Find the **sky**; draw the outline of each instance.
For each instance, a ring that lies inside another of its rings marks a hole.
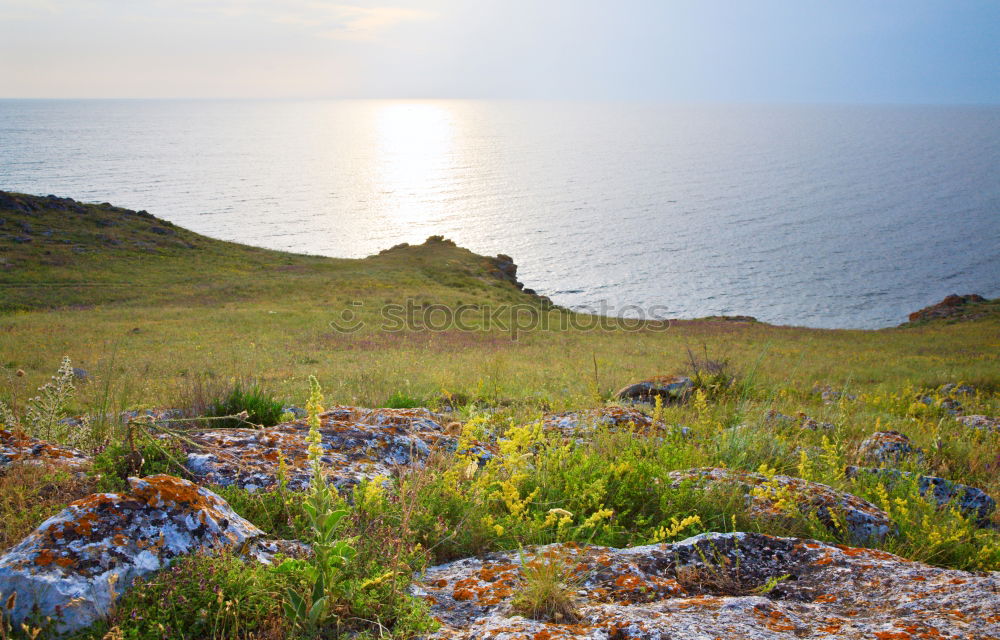
[[[109,98],[449,98],[657,100],[685,102],[928,103],[1000,103],[1000,0],[0,0],[0,97]]]

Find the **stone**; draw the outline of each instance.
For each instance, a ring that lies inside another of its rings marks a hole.
[[[307,413],[305,409],[295,406],[286,406],[282,408],[282,413],[289,413],[293,415],[295,419],[302,419],[307,417]]]
[[[897,431],[880,431],[873,434],[860,443],[857,456],[862,460],[879,464],[899,463],[908,458],[923,459],[922,449],[912,446],[909,437]]]
[[[446,432],[447,418],[424,409],[373,409],[337,407],[320,415],[324,470],[328,481],[345,493],[362,481],[392,475],[395,468],[420,466],[433,450],[453,451],[458,440]],[[309,428],[305,420],[297,420],[262,429],[216,429],[191,433],[184,446],[188,451],[186,467],[200,483],[224,486],[236,486],[252,491],[275,486],[280,451],[287,461],[289,489],[302,490],[309,485],[311,474],[306,438]]]
[[[92,459],[79,450],[61,445],[49,443],[29,436],[20,431],[14,430],[0,429],[0,470],[15,462],[45,465],[54,465],[76,471],[82,470],[90,465]]]
[[[658,376],[626,386],[617,392],[616,397],[622,401],[654,403],[656,397],[661,397],[663,405],[683,403],[693,390],[693,383],[690,378],[683,376],[669,375],[667,376]]]
[[[842,521],[847,529],[846,533],[850,539],[859,542],[880,541],[895,528],[888,514],[874,505],[858,497],[823,484],[783,475],[767,476],[761,473],[715,468],[698,468],[672,472],[668,475],[675,489],[687,481],[698,487],[708,487],[722,485],[736,486],[745,491],[751,515],[764,518],[780,518],[787,515],[781,511],[778,503],[786,492],[790,494],[800,512],[804,514],[815,513],[821,522],[833,531],[837,531],[837,521]]]
[[[796,426],[800,428],[815,431],[832,431],[837,428],[834,424],[827,422],[822,422],[808,416],[804,413],[800,412],[794,417],[782,414],[772,409],[765,414],[765,424],[782,424],[790,426]]]
[[[549,413],[543,417],[543,429],[548,432],[556,432],[565,437],[577,437],[583,435],[591,435],[599,429],[615,431],[626,429],[640,431],[661,431],[667,427],[664,423],[654,421],[653,418],[636,409],[628,407],[609,406],[589,410]]]
[[[958,422],[971,429],[992,432],[1000,432],[1000,418],[990,417],[983,415],[969,415],[955,418]]]
[[[426,601],[443,627],[430,637],[436,640],[590,639],[599,640],[827,639],[886,640],[926,638],[1000,638],[1000,573],[979,574],[933,567],[875,550],[752,533],[706,533],[680,542],[621,549],[594,546],[554,545],[461,560],[428,569],[411,591]],[[522,562],[562,562],[576,579],[577,622],[562,624],[515,615],[511,602],[523,583]]]
[[[842,399],[853,401],[857,399],[857,395],[850,394],[845,391],[834,390],[831,385],[823,385],[815,384],[812,390],[812,393],[819,395],[825,404],[834,404],[838,402]]]
[[[980,523],[986,522],[990,514],[995,510],[996,504],[995,500],[981,489],[950,481],[940,477],[924,475],[887,468],[869,468],[850,466],[846,469],[846,477],[853,478],[865,475],[874,476],[889,486],[904,480],[911,480],[916,476],[920,495],[925,496],[930,492],[930,496],[940,506],[953,505],[967,515],[973,517]]]
[[[940,392],[942,395],[951,396],[959,395],[972,396],[976,395],[977,391],[974,386],[954,383],[948,383],[941,387]]]
[[[950,414],[955,415],[959,414],[962,410],[962,404],[957,400],[946,395],[943,397],[936,397],[932,395],[923,394],[916,399],[926,405],[940,407]]]
[[[940,302],[909,314],[908,319],[910,323],[941,318],[960,317],[966,314],[966,305],[974,305],[988,301],[981,296],[976,294],[959,295],[953,294],[947,296]]]
[[[15,625],[30,615],[51,616],[57,632],[69,632],[88,626],[107,614],[115,598],[123,593],[135,579],[164,567],[175,557],[196,552],[215,554],[225,549],[234,549],[264,561],[271,561],[267,550],[257,548],[265,533],[240,516],[218,495],[189,481],[166,475],[155,475],[142,479],[129,477],[130,493],[125,495],[109,493],[95,494],[72,503],[61,512],[45,521],[30,535],[0,558],[0,592],[5,598],[14,591],[18,594],[14,608],[9,614]]]

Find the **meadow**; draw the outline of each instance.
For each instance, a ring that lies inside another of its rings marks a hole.
[[[901,469],[973,486],[1000,498],[1000,433],[968,428],[951,410],[957,401],[963,414],[1000,415],[1000,312],[987,302],[979,318],[961,322],[936,321],[879,330],[823,330],[720,318],[634,323],[582,317],[521,290],[488,259],[438,237],[359,260],[288,254],[208,239],[153,217],[112,207],[0,193],[0,394],[9,428],[30,428],[27,408],[64,359],[77,369],[56,403],[59,417],[80,417],[58,437],[96,456],[94,470],[86,479],[53,469],[15,465],[0,476],[0,546],[9,547],[69,502],[93,491],[124,487],[112,470],[124,452],[121,411],[176,408],[187,418],[266,406],[426,407],[448,413],[462,425],[461,442],[491,442],[501,454],[481,468],[461,454],[435,455],[425,467],[356,488],[349,500],[332,495],[330,510],[343,510],[337,535],[355,550],[328,581],[331,605],[323,626],[303,624],[281,603],[310,580],[308,562],[245,569],[234,557],[184,559],[120,600],[110,619],[82,635],[100,638],[257,638],[308,637],[336,629],[383,637],[413,637],[435,627],[423,604],[405,592],[415,571],[450,559],[556,541],[622,546],[677,540],[704,531],[755,531],[850,543],[844,532],[821,525],[814,515],[790,509],[779,518],[756,518],[737,493],[668,486],[667,473],[697,467],[718,467],[802,478],[851,492],[888,512],[899,529],[871,545],[914,560],[969,570],[1000,570],[1000,515],[979,523],[953,506],[940,508],[910,484],[846,477],[845,466],[859,463],[858,444],[875,431],[899,430],[924,452],[899,463]],[[655,374],[691,375],[696,386],[685,403],[642,409],[673,431],[599,430],[583,445],[543,432],[538,421],[548,412],[614,406],[617,389]],[[277,537],[314,540],[315,526],[302,506],[315,496],[275,490],[254,494],[227,487],[218,491],[242,515]],[[172,471],[172,463],[159,446],[148,446],[144,472]],[[412,310],[412,326],[385,331],[387,308]],[[802,429],[800,414],[834,425],[830,430]],[[970,385],[969,394],[941,389],[949,383]],[[464,308],[468,326],[445,320]],[[252,388],[257,399],[239,404]]]

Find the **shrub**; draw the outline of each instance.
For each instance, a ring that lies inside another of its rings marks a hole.
[[[212,426],[229,427],[239,427],[248,422],[256,425],[267,426],[272,426],[280,422],[283,411],[283,404],[274,397],[257,383],[249,384],[237,382],[225,396],[213,402],[208,408],[208,415],[214,417],[237,416],[245,412],[246,416],[241,418],[237,417],[214,422]]]
[[[420,399],[410,395],[406,392],[397,390],[390,397],[386,402],[385,406],[388,408],[414,408],[422,406],[423,403]]]
[[[126,480],[130,475],[147,476],[162,473],[186,475],[187,473],[183,465],[186,456],[177,443],[171,441],[150,439],[135,446],[135,452],[141,456],[142,464],[137,470],[132,449],[127,442],[111,444],[95,457],[90,473],[97,479],[97,490],[104,492],[117,492],[127,488]]]

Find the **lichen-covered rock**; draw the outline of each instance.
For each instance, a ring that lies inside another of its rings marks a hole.
[[[70,504],[66,509],[42,523],[33,533],[0,558],[0,592],[5,598],[15,591],[18,595],[11,617],[16,624],[31,614],[52,617],[59,631],[70,631],[87,626],[107,613],[113,601],[137,578],[162,568],[174,557],[195,552],[213,553],[230,548],[257,555],[256,543],[265,533],[241,517],[219,496],[186,480],[166,475],[154,475],[143,479],[129,478],[131,494],[95,494]]]
[[[879,551],[750,533],[710,534],[675,543],[622,549],[552,545],[524,552],[524,562],[562,562],[577,579],[577,623],[565,624],[528,619],[514,614],[510,603],[523,583],[520,553],[509,552],[462,560],[429,569],[412,591],[430,604],[431,612],[444,625],[432,638],[459,640],[590,639],[594,640],[765,639],[835,638],[879,640],[930,638],[1000,638],[1000,576],[935,568]],[[770,579],[778,583],[771,590],[764,588]]]
[[[777,424],[791,426],[796,426],[800,428],[815,431],[832,431],[837,428],[833,423],[819,421],[807,415],[803,412],[799,412],[796,416],[789,416],[772,409],[765,414],[765,423],[770,424]]]
[[[616,397],[621,401],[635,402],[654,403],[656,398],[660,397],[663,405],[680,403],[687,399],[693,387],[693,382],[689,377],[674,375],[657,376],[626,386],[617,392]]]
[[[858,455],[861,460],[879,464],[885,464],[898,463],[907,458],[913,457],[917,459],[923,459],[922,449],[912,446],[909,437],[897,431],[880,431],[873,434],[861,442],[858,449]]]
[[[990,432],[1000,432],[1000,418],[990,417],[983,415],[969,415],[955,418],[957,421],[967,427],[972,429]]]
[[[941,408],[952,415],[956,415],[960,413],[963,407],[959,401],[952,397],[947,396],[941,397],[937,397],[933,395],[925,395],[918,396],[918,400],[922,403],[929,406],[936,406]]]
[[[849,466],[846,470],[846,477],[853,478],[866,475],[873,476],[887,485],[891,486],[901,481],[912,480],[915,475],[919,494],[925,496],[929,493],[938,505],[953,505],[966,514],[981,522],[986,520],[996,507],[996,501],[981,489],[950,481],[939,477],[916,474],[889,468],[868,468]]]
[[[824,404],[834,404],[842,400],[854,401],[858,398],[855,394],[850,394],[845,391],[835,390],[831,385],[823,385],[815,384],[811,392],[820,396]]]
[[[941,395],[952,396],[957,396],[961,395],[968,396],[974,396],[977,392],[976,388],[970,385],[954,383],[949,383],[942,386],[939,391]]]
[[[670,427],[664,423],[658,421],[636,409],[627,407],[612,406],[586,410],[546,414],[543,420],[544,431],[557,433],[565,437],[578,437],[591,434],[600,429],[615,431],[626,429],[641,432],[653,432],[662,433],[675,430],[682,435],[688,435],[687,427]]]
[[[420,465],[434,449],[453,450],[457,439],[445,431],[446,419],[425,409],[370,409],[337,407],[320,415],[324,470],[330,483],[345,492],[362,480],[391,475],[395,467]],[[262,429],[220,429],[199,432],[191,436],[186,466],[200,482],[224,486],[236,485],[251,491],[275,485],[280,451],[286,460],[289,489],[300,490],[308,487],[311,475],[307,444],[308,425],[304,419]]]
[[[79,450],[64,446],[50,443],[30,437],[22,432],[0,429],[0,470],[15,462],[34,464],[52,464],[76,471],[88,466],[92,460]]]
[[[791,499],[802,514],[814,513],[824,525],[835,531],[839,520],[843,522],[851,539],[860,542],[883,539],[893,528],[893,523],[885,512],[874,505],[851,494],[836,490],[826,485],[784,475],[767,476],[759,473],[717,468],[702,468],[672,472],[668,475],[674,488],[678,487],[686,481],[701,487],[722,485],[737,486],[746,491],[751,514],[761,517],[781,517],[785,515],[781,503]]]

